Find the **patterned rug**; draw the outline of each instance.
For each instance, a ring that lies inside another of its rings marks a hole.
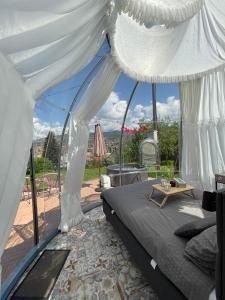
[[[79,300],[127,300],[159,300],[149,284],[143,277],[140,271],[131,258],[121,240],[112,227],[106,220],[101,207],[98,207],[86,214],[84,219],[81,224],[75,227],[67,234],[60,234],[48,245],[48,249],[70,249],[71,251],[49,299],[66,300],[70,299]]]

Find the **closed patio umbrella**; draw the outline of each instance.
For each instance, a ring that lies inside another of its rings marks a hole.
[[[100,179],[101,171],[101,159],[106,155],[107,151],[105,142],[101,126],[99,122],[97,122],[95,126],[94,143],[94,150],[93,148],[94,153],[94,157],[97,162],[98,162],[99,173],[99,177]]]

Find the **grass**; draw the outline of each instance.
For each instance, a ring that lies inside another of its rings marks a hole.
[[[96,167],[86,167],[83,181],[87,181],[100,178],[99,177],[99,169]],[[36,178],[40,181],[39,185],[41,190],[47,187],[47,185],[45,182],[41,182],[43,177],[45,177],[47,173],[55,172],[52,170],[47,170],[44,172],[40,172],[35,174]],[[66,172],[65,170],[61,170],[61,180],[63,180],[65,176]],[[106,167],[101,167],[101,174],[106,174]],[[48,178],[52,180],[54,180],[56,179],[56,175],[48,175]],[[30,179],[28,178],[26,182],[29,184],[30,184]]]
[[[84,179],[82,180],[87,181],[94,179],[98,179],[99,177],[99,169],[95,167],[89,167],[85,169]],[[106,174],[106,167],[101,167],[101,174]]]
[[[37,185],[37,189],[40,191],[40,190],[44,190],[48,189],[48,184],[45,182],[41,182]]]
[[[174,166],[168,165],[170,166],[160,166],[160,170],[156,170],[158,169],[154,166],[149,167],[148,173],[149,177],[158,178],[172,179],[173,178],[178,175],[175,175],[175,171]]]
[[[162,162],[162,163],[159,170],[154,166],[150,166],[148,170],[148,175],[149,177],[171,179],[175,177],[179,177],[179,175],[175,170],[173,163],[169,163],[169,161],[167,162]],[[96,167],[87,167],[86,165],[84,177],[83,181],[87,181],[100,178],[99,177],[99,169]],[[46,173],[50,173],[54,171],[50,170],[48,171],[37,173],[35,174],[37,179],[42,180],[40,179],[46,175]],[[61,180],[63,180],[65,176],[67,170],[63,169],[61,171]],[[101,167],[101,174],[106,174],[106,167]],[[49,178],[53,180],[56,179],[56,175],[49,175]],[[42,182],[40,184],[44,190],[45,187],[46,189],[46,183]],[[27,181],[30,183],[30,180]]]
[[[148,174],[149,177],[158,178],[172,179],[175,177],[179,177],[179,174],[176,172],[174,167],[172,163],[165,162],[165,165],[161,165],[159,170],[154,166],[149,167]],[[99,172],[98,168],[94,167],[86,167],[85,171],[84,180],[84,181],[88,181],[90,180],[99,178]],[[101,170],[101,174],[106,174],[106,167],[102,167]]]

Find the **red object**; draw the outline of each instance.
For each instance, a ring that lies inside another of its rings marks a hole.
[[[141,127],[138,129],[130,129],[126,127],[125,127],[121,129],[124,133],[133,134],[140,132],[142,132],[146,131],[146,128],[145,127]]]

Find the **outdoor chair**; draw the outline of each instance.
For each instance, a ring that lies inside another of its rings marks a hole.
[[[26,176],[25,181],[22,192],[22,200],[27,200],[28,204],[30,204],[30,200],[32,197],[32,192],[28,177],[27,178]]]
[[[51,193],[52,189],[53,189],[57,190],[55,192],[59,191],[58,190],[59,185],[58,183],[58,179],[56,175],[55,178],[53,178],[49,175],[46,175],[44,178],[44,182],[46,182],[48,186],[49,191],[49,195]]]
[[[24,185],[22,193],[22,200],[24,200],[28,201],[29,205],[30,204],[30,200],[32,197],[31,187],[28,185]]]

